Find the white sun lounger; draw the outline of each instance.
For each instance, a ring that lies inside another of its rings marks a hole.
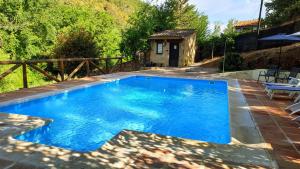
[[[294,103],[298,103],[300,100],[300,94],[295,98]]]
[[[275,94],[279,92],[285,92],[289,93],[291,97],[296,93],[299,93],[300,91],[300,87],[299,85],[295,86],[287,86],[277,85],[279,86],[275,85],[267,85],[265,89],[267,91],[267,95],[272,99],[274,95]]]
[[[290,115],[293,115],[300,112],[300,103],[297,103],[293,104],[285,108],[285,110],[289,110],[291,112]]]
[[[300,116],[298,116],[296,117],[291,120],[296,121],[300,122]],[[299,128],[300,128],[300,127],[299,126]]]
[[[300,80],[295,78],[291,78],[288,82],[289,83],[263,83],[263,85],[268,86],[295,86],[300,84]]]

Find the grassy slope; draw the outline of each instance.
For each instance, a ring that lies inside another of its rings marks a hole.
[[[0,93],[5,92],[16,90],[23,87],[22,78],[22,70],[20,66],[19,68],[4,78],[5,79],[0,80]],[[35,71],[28,69],[27,68],[28,82],[29,87],[41,86],[42,85],[53,83],[53,81],[49,81],[44,78],[44,76]],[[9,60],[9,55],[5,54],[0,48],[0,60]],[[7,70],[14,65],[4,65],[6,66],[1,65],[0,68],[0,74]]]
[[[85,6],[94,9],[98,11],[105,11],[112,15],[116,22],[120,27],[120,28],[124,28],[126,26],[129,16],[141,5],[142,1],[140,0],[84,0],[86,1],[80,0],[60,0],[61,3],[77,6]]]

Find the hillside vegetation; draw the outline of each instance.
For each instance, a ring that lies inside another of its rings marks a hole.
[[[126,26],[130,15],[143,3],[139,0],[46,0],[0,0],[0,60],[19,60],[49,58],[74,57],[113,57],[121,54],[120,45],[122,38],[122,31]],[[15,90],[22,87],[22,76],[20,68],[0,81],[0,92]],[[28,75],[29,87],[49,83],[51,82],[35,71],[28,69]],[[0,65],[0,74],[6,70],[11,66],[4,66]],[[68,53],[65,51],[73,51]],[[44,69],[46,65],[42,65]]]
[[[69,5],[80,6],[86,7],[99,11],[105,11],[110,14],[118,25],[119,27],[124,28],[126,25],[130,15],[134,13],[139,7],[142,3],[141,0],[83,0],[60,0],[60,4],[61,3]]]
[[[113,57],[123,55],[127,56],[126,60],[132,59],[137,51],[147,52],[149,49],[148,38],[152,33],[169,29],[195,29],[197,36],[197,41],[199,44],[205,40],[207,34],[208,18],[205,14],[197,10],[196,6],[189,3],[189,0],[167,0],[161,3],[155,5],[149,1],[139,0],[25,0],[0,0],[0,60],[21,60],[51,58],[109,57]],[[5,91],[14,90],[21,87],[19,83],[20,79],[20,69],[13,74],[0,81],[1,86],[0,91]],[[44,78],[34,71],[28,68],[30,82],[29,87],[45,83],[52,82]],[[39,67],[53,74],[58,71],[58,64],[40,64]],[[65,64],[65,74],[70,74],[72,69],[78,66],[75,63]],[[0,66],[0,74],[4,72],[9,66]],[[98,62],[98,66],[102,67],[104,63]],[[80,71],[76,75],[80,78]]]

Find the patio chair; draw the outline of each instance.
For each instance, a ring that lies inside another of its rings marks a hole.
[[[269,99],[272,99],[275,93],[276,94],[278,92],[285,92],[289,93],[290,96],[293,96],[295,93],[300,92],[300,85],[293,86],[289,86],[275,85],[269,85],[271,86],[266,86],[265,90],[267,91],[267,95],[271,98]]]
[[[271,76],[272,77],[275,79],[277,75],[279,70],[278,67],[279,66],[271,66],[269,70],[268,68],[267,71],[260,71],[258,77],[257,82],[258,82],[260,81],[260,77],[264,77],[265,78],[265,82],[269,82]]]
[[[282,77],[277,77],[277,80],[279,80],[283,82],[287,81],[285,82],[287,82],[292,78],[297,78],[299,71],[300,73],[300,68],[294,68],[296,67],[292,68],[292,69],[289,74],[289,75],[286,74]]]

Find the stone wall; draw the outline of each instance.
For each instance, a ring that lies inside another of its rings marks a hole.
[[[180,58],[181,56],[179,63],[180,67],[189,66],[193,64],[195,60],[196,50],[196,34],[194,34],[188,38],[184,40],[181,46],[182,52]]]
[[[158,54],[156,53],[157,49],[157,41],[153,40],[150,43],[151,48],[150,53],[150,62],[158,64],[161,64],[163,66],[168,66],[169,64],[169,49],[170,43],[166,41],[163,42],[163,54]]]

